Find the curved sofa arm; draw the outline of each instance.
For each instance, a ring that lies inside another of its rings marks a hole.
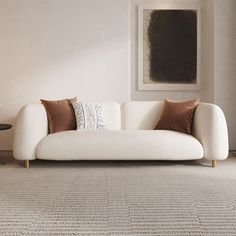
[[[224,114],[220,107],[216,105],[207,103],[200,103],[197,107],[195,111],[193,125],[193,135],[200,141],[203,146],[204,150],[204,158],[210,160],[223,160],[227,158],[229,150],[228,137],[228,133],[226,121]]]
[[[48,134],[48,124],[46,111],[42,104],[32,104],[28,105],[25,105],[19,112],[17,117],[14,131],[13,146],[13,155],[15,159],[22,160],[31,160],[35,159],[35,151],[36,147],[40,140]]]

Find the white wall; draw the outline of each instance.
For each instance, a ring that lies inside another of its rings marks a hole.
[[[112,100],[122,102],[129,99],[129,18],[129,0],[123,0],[43,0],[0,0],[0,122],[14,123],[16,115],[21,106],[27,103],[39,102],[39,98],[54,99],[77,96],[81,99],[101,101]],[[12,131],[0,131],[0,150],[12,148]]]
[[[202,101],[216,102],[222,107],[226,115],[229,127],[231,149],[236,149],[235,93],[236,83],[235,77],[236,71],[236,31],[235,0],[143,0],[144,2],[168,4],[175,3],[196,3],[201,5],[202,15],[202,85],[200,91],[137,91],[137,5],[141,0],[25,0],[0,0],[0,122],[14,123],[16,115],[22,105],[27,103],[38,102],[40,98],[57,99],[76,96],[84,100],[113,100],[121,102],[131,99],[136,100],[158,100],[168,97],[175,99],[186,99],[194,97],[200,97]],[[12,148],[12,136],[13,130],[0,132],[0,150]]]
[[[213,0],[131,0],[131,100],[160,100],[166,97],[179,100],[197,98],[201,98],[202,101],[212,102],[213,93],[212,89],[213,83],[213,42],[213,36],[212,32],[213,26]],[[137,83],[138,71],[137,67],[138,63],[137,58],[138,58],[137,54],[138,40],[137,35],[138,3],[143,3],[141,2],[159,4],[163,5],[180,4],[196,4],[200,5],[201,9],[201,43],[202,47],[201,54],[201,89],[198,91],[139,91]]]
[[[223,109],[226,116],[227,121],[228,125],[230,142],[230,149],[236,150],[236,13],[236,0],[215,0],[215,5],[214,12],[215,10],[214,23],[214,101]]]

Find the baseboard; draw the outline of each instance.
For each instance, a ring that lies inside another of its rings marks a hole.
[[[0,157],[13,157],[13,151],[11,150],[0,150]]]
[[[0,164],[2,165],[8,163],[15,162],[14,157],[13,159],[13,154],[12,150],[0,150]]]
[[[231,150],[229,153],[229,157],[236,157],[236,150]]]

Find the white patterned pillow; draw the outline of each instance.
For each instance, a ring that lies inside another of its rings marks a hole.
[[[107,127],[104,122],[103,113],[103,106],[100,104],[93,104],[82,102],[74,102],[73,105],[75,113],[77,126],[77,130],[80,131],[86,130],[90,131],[95,130],[105,130],[108,128]]]

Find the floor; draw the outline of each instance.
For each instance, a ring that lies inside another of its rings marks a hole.
[[[198,161],[170,162],[161,161],[93,162],[80,161],[74,162],[32,161],[30,169],[24,169],[22,163],[14,160],[7,153],[0,156],[0,235],[117,235],[197,235],[236,235],[236,159],[234,153],[225,161],[219,162],[216,168],[211,168],[211,162],[202,160]]]

